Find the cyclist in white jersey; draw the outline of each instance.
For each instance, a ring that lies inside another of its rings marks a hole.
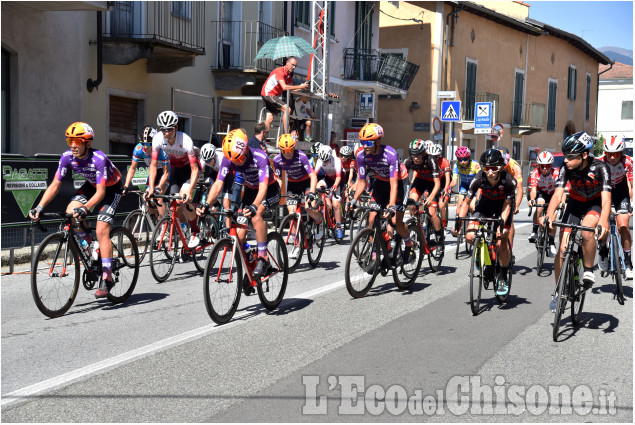
[[[340,158],[333,154],[333,150],[330,146],[322,145],[319,150],[318,155],[318,160],[315,167],[314,173],[317,175],[322,168],[326,176],[317,183],[317,187],[324,187],[331,190],[331,197],[326,199],[328,208],[332,208],[336,222],[336,232],[338,240],[343,238],[341,206],[341,184],[342,163]]]
[[[171,168],[170,175],[170,193],[179,193],[182,198],[179,204],[187,204],[191,202],[200,170],[200,165],[191,138],[186,134],[176,130],[178,122],[178,116],[173,111],[164,111],[156,118],[159,131],[152,139],[152,159],[149,172],[149,193],[154,194],[154,184],[156,177],[159,152],[163,150],[168,156]],[[190,242],[194,242],[198,239],[196,235],[199,231],[196,214],[194,210],[185,209],[180,205],[176,212],[182,221],[188,220],[192,232]]]

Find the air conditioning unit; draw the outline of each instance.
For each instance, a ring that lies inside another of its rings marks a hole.
[[[351,128],[359,128],[361,129],[365,124],[369,123],[370,118],[354,117],[352,118],[351,119]]]

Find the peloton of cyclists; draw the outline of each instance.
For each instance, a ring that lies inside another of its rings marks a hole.
[[[537,206],[536,210],[533,216],[533,225],[532,232],[528,239],[530,243],[535,243],[537,235],[536,234],[540,225],[539,220],[545,207],[548,206],[555,190],[560,170],[553,167],[554,158],[551,153],[544,151],[539,154],[537,158],[537,167],[532,172],[529,178],[529,200],[528,204],[530,207]],[[557,252],[555,245],[554,238],[555,232],[549,235],[549,246],[548,255],[555,256]]]
[[[342,177],[342,163],[339,157],[333,155],[333,149],[329,146],[324,144],[319,149],[318,156],[318,160],[315,167],[315,174],[319,174],[320,170],[324,168],[325,177],[319,180],[316,186],[328,189],[330,194],[326,199],[326,208],[332,208],[336,222],[336,239],[343,239],[341,201]]]

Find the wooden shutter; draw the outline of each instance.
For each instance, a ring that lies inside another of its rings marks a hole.
[[[557,86],[557,82],[549,82],[548,113],[547,130],[555,130],[556,122],[556,106]]]
[[[136,142],[138,131],[137,124],[138,100],[134,99],[116,96],[111,95],[109,101],[109,131],[110,153],[115,154],[131,154]]]
[[[474,112],[476,97],[476,88],[477,68],[477,64],[473,62],[467,62],[466,67],[466,95],[464,109],[465,109],[465,113],[464,118],[469,121],[474,121]]]
[[[515,73],[515,91],[514,98],[513,119],[512,123],[515,125],[522,125],[522,116],[523,100],[524,74],[519,72]]]

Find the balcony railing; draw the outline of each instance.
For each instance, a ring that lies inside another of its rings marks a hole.
[[[259,50],[268,40],[288,35],[285,31],[259,21],[212,21],[212,26],[217,44],[217,53],[213,68],[220,69],[251,70],[268,73],[277,67],[283,65],[282,58],[277,60],[263,59],[253,60]]]
[[[463,121],[474,121],[475,107],[475,103],[480,102],[492,102],[493,110],[492,125],[498,122],[499,102],[499,95],[497,94],[486,92],[464,92],[462,110],[463,108]]]
[[[358,49],[346,48],[344,54],[344,79],[348,80],[371,81],[375,81],[403,90],[408,90],[419,68],[419,66],[409,62],[396,55],[386,53],[380,50],[366,49]]]
[[[205,54],[205,2],[189,1],[172,1],[168,2],[156,1],[112,1],[113,9],[103,14],[103,36],[106,41],[156,42],[197,54]]]
[[[545,104],[530,102],[522,103],[512,102],[512,111],[521,111],[521,113],[516,113],[514,117],[512,117],[512,126],[527,127],[536,129],[540,129],[544,128],[545,108]]]

